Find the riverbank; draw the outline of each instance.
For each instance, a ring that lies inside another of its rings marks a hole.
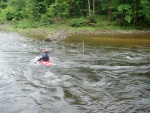
[[[51,41],[57,40],[58,41],[63,39],[67,37],[68,36],[76,34],[90,34],[94,35],[107,34],[121,34],[142,33],[150,33],[150,30],[135,30],[137,29],[129,30],[119,30],[121,29],[108,30],[100,29],[92,27],[85,27],[75,28],[61,25],[63,26],[59,27],[57,26],[49,28],[44,27],[38,28],[16,28],[14,27],[10,24],[1,24],[0,26],[0,30],[3,31],[9,31],[16,32],[23,35],[30,37],[36,38],[40,40]]]

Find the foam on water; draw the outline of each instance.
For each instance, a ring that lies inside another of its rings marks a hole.
[[[102,44],[94,46],[87,45],[85,40],[85,50],[83,55],[83,51],[79,52],[77,44],[69,44],[58,42],[59,43],[41,41],[21,36],[16,33],[4,32],[0,32],[0,43],[1,47],[0,54],[1,57],[0,62],[0,69],[1,67],[0,76],[0,111],[4,113],[15,113],[19,112],[26,113],[61,113],[63,112],[68,113],[72,112],[79,113],[107,113],[112,112],[116,113],[123,112],[127,112],[131,113],[134,112],[138,113],[145,112],[145,113],[149,112],[150,104],[149,98],[150,90],[149,92],[150,81],[149,77],[150,71],[150,48],[147,46],[139,45],[134,47],[130,46],[122,45],[112,45]],[[42,66],[35,62],[40,55],[42,50],[46,48],[51,50],[50,52],[52,61],[56,64],[50,67],[46,67]]]

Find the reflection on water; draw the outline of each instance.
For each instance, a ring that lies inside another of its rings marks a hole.
[[[127,113],[125,112],[134,113],[148,113],[150,110],[150,47],[150,40],[147,35],[138,35],[134,34],[131,38],[128,34],[122,35],[111,35],[107,37],[104,35],[100,36],[76,35],[61,42],[44,42],[42,41],[20,36],[16,33],[0,32],[0,43],[1,47],[0,54],[1,57],[0,62],[0,111],[3,113],[19,113],[17,112],[26,113],[70,113],[70,111],[73,113]],[[56,65],[49,67],[42,66],[34,62],[34,58],[39,55],[44,48],[49,48],[51,52],[52,60]],[[79,44],[84,40],[85,44],[84,51],[84,55],[82,55],[82,51],[79,51]]]
[[[84,41],[85,43],[85,44],[94,46],[98,45],[97,46],[105,45],[124,46],[133,46],[131,47],[136,46],[150,46],[150,33],[141,33],[133,34],[135,33],[131,34],[133,33],[129,34],[104,34],[94,35],[78,34],[71,36],[65,40],[65,42],[74,43],[78,43]]]

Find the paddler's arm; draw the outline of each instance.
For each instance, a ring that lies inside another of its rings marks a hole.
[[[41,56],[39,59],[35,61],[35,63],[43,59],[42,58]]]

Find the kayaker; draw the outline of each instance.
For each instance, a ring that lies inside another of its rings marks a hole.
[[[44,51],[43,51],[42,55],[39,59],[38,61],[42,61],[41,60],[45,61],[49,61],[50,59],[50,54],[48,49]]]

